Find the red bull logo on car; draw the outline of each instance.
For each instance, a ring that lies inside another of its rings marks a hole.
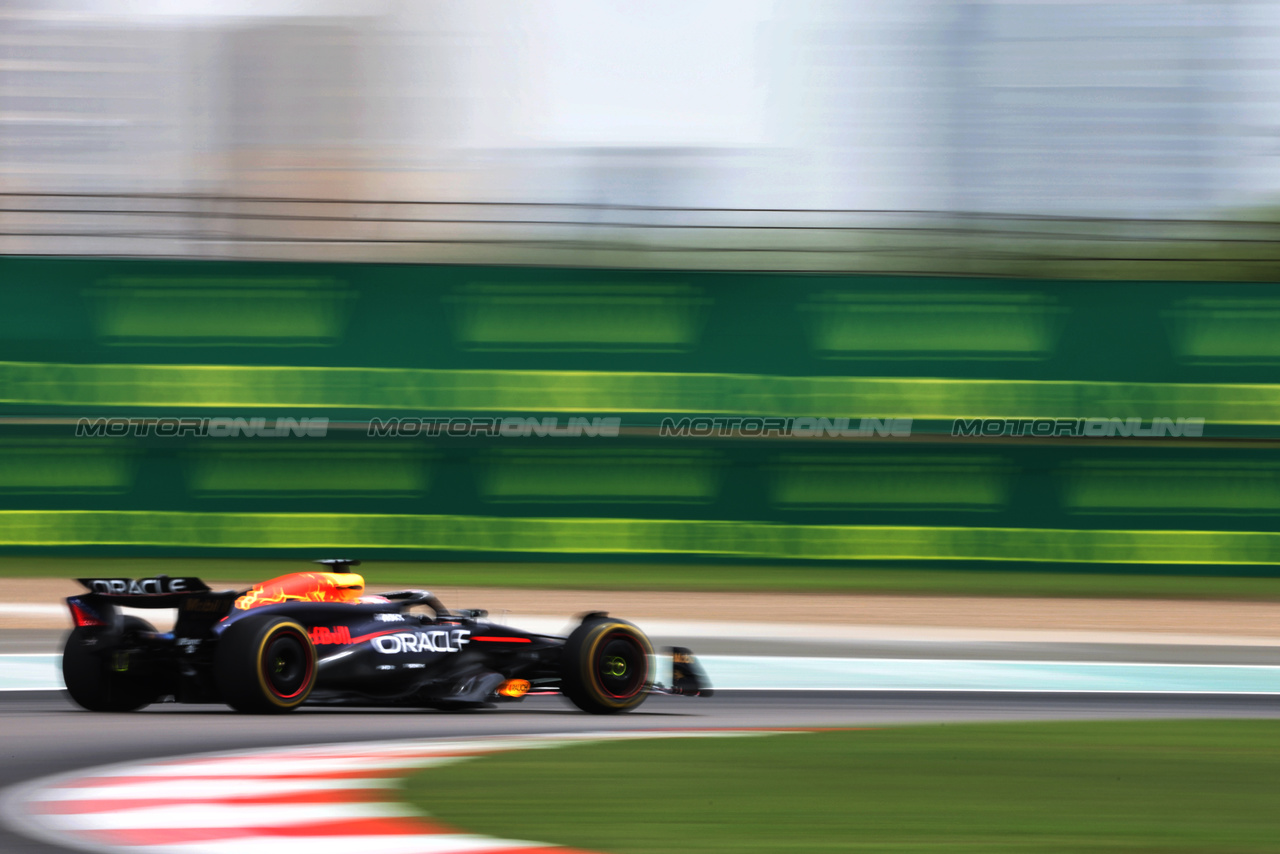
[[[316,645],[349,644],[353,643],[349,628],[344,625],[331,628],[325,627],[315,627],[311,629],[310,636],[312,643]]]

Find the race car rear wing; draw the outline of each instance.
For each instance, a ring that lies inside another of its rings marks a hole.
[[[185,596],[211,592],[207,584],[197,577],[172,577],[160,575],[155,577],[138,579],[122,578],[78,578],[78,582],[92,593],[111,598],[114,604],[143,608],[168,608],[177,607],[181,598]]]
[[[119,623],[120,607],[167,609],[178,608],[177,628],[195,627],[191,624],[208,624],[218,621],[229,613],[235,601],[244,591],[213,591],[200,578],[159,576],[139,579],[119,578],[81,578],[76,580],[90,592],[68,598],[67,602],[77,626],[113,626]]]

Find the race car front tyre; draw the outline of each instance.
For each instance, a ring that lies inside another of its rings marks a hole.
[[[110,635],[106,627],[76,627],[70,634],[64,647],[62,662],[63,679],[72,700],[87,710],[101,712],[126,712],[138,710],[159,699],[160,691],[154,680],[135,671],[131,654],[127,647],[131,636],[141,632],[155,632],[154,626],[137,617],[124,616],[122,626],[123,632],[115,644],[106,647]]]
[[[653,650],[649,640],[636,626],[622,620],[604,618],[585,621],[571,633],[564,647],[561,670],[561,692],[581,710],[595,714],[609,714],[628,711],[643,702],[652,684],[651,661]]]
[[[292,711],[306,700],[315,685],[317,658],[308,630],[294,620],[278,616],[265,615],[247,617],[228,626],[220,639],[215,657],[215,681],[222,699],[235,710],[246,713],[266,714]]]

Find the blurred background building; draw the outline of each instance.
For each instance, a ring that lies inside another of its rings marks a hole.
[[[8,0],[0,8],[0,166],[5,252],[102,252],[309,257],[290,237],[354,239],[324,256],[479,259],[486,240],[639,248],[767,248],[815,250],[849,245],[841,229],[938,227],[926,212],[1207,220],[1267,218],[1280,190],[1280,6],[1245,2],[802,2],[734,2],[625,4],[299,0],[209,2]],[[401,209],[252,205],[244,197],[379,202],[451,202],[451,207]],[[812,258],[804,267],[866,268],[867,258]],[[14,193],[106,194],[115,200],[15,198]],[[606,207],[746,209],[738,213],[610,210]],[[360,219],[364,224],[344,235],[315,217]],[[270,246],[230,247],[218,238],[269,238]],[[724,228],[768,225],[786,227],[752,234]],[[467,211],[456,202],[508,205]],[[144,204],[126,195],[176,196]],[[788,230],[829,228],[817,237]]]

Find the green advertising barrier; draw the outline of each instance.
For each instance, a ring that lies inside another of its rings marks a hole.
[[[325,547],[386,550],[404,556],[440,553],[699,555],[775,560],[1031,561],[1052,564],[1275,565],[1280,512],[1280,462],[1270,450],[1224,443],[1009,439],[1003,442],[911,437],[837,440],[670,439],[644,436],[536,438],[372,437],[353,431],[313,437],[74,438],[73,424],[52,438],[46,425],[0,440],[0,549],[113,547],[204,553],[227,549],[261,552]]]
[[[239,402],[254,372],[154,373],[146,366],[271,366],[257,379],[267,385],[249,403],[382,407],[403,378],[418,407],[435,405],[428,395],[446,391],[445,407],[507,406],[510,386],[536,381],[538,394],[567,394],[576,407],[582,395],[601,392],[599,374],[618,375],[617,406],[660,407],[712,384],[717,395],[743,395],[734,410],[753,410],[750,397],[762,393],[772,410],[790,403],[845,405],[844,384],[827,400],[817,379],[841,378],[981,381],[979,386],[945,386],[916,393],[907,382],[867,388],[877,406],[904,401],[930,412],[972,393],[982,396],[984,412],[1011,395],[1032,405],[1068,402],[1049,390],[1000,386],[1000,381],[1122,384],[1100,394],[1141,406],[1154,385],[1183,384],[1201,400],[1237,400],[1252,385],[1274,386],[1280,373],[1280,287],[1257,283],[1131,282],[458,266],[9,258],[0,258],[0,362],[6,365],[6,407],[59,405],[57,395],[70,392],[67,405],[171,405],[167,385],[209,381],[215,386],[193,406]],[[118,395],[79,389],[85,382],[121,384]],[[351,386],[378,382],[380,391],[363,401]],[[348,375],[337,368],[386,369],[388,376]],[[530,371],[515,384],[485,372]],[[123,373],[83,374],[82,366],[117,366]]]
[[[140,412],[161,408],[174,412],[202,409],[282,413],[305,409],[344,414],[354,409],[390,416],[442,413],[662,413],[755,416],[825,416],[855,413],[929,420],[968,418],[1197,417],[1219,425],[1280,425],[1280,384],[1133,383],[915,378],[805,377],[581,371],[457,370],[200,365],[41,364],[0,362],[0,403],[47,412],[69,407],[80,414],[103,408]]]
[[[1270,447],[1280,428],[1280,286],[1226,283],[1130,283],[463,267],[0,258],[0,550],[101,549],[210,554],[346,548],[410,555],[674,555],[760,560],[891,561],[1280,567],[1280,461]],[[665,415],[913,418],[912,436],[842,439],[669,437],[655,429]],[[366,435],[370,418],[533,415],[619,417],[622,435],[586,437],[380,437]],[[951,436],[952,418],[1204,418],[1204,438],[1116,439]],[[76,422],[104,416],[330,419],[325,436],[245,437],[76,436]]]
[[[1280,564],[1280,533],[1237,532],[895,527],[834,525],[792,525],[737,521],[374,515],[314,513],[196,513],[157,511],[0,511],[0,546],[139,546],[175,549],[314,549],[400,550],[559,554],[720,556],[754,560],[987,561],[1142,564]]]

